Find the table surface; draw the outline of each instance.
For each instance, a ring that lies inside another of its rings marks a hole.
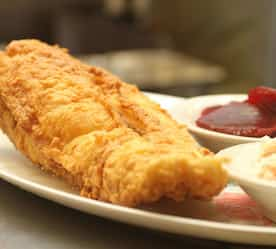
[[[189,247],[194,249],[222,249],[260,248],[264,247],[240,245],[219,242],[199,239],[190,237],[179,237],[123,224],[86,214],[80,212],[57,204],[47,200],[43,199],[0,180],[0,249],[20,249],[24,248],[33,249],[51,249],[55,248],[62,249],[79,249],[93,248],[98,249],[107,248],[130,249],[155,248],[161,249],[168,248],[181,249]]]

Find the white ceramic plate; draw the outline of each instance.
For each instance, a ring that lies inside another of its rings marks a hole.
[[[200,96],[188,99],[187,100],[185,105],[180,114],[178,111],[176,119],[180,121],[183,121],[187,124],[190,131],[201,144],[211,150],[216,152],[227,147],[243,143],[256,142],[260,140],[260,138],[245,137],[226,134],[208,130],[203,128],[198,127],[195,123],[200,116],[203,109],[207,107],[224,104],[228,103],[232,101],[242,101],[246,99],[248,95],[236,94],[226,94],[224,95],[212,95]]]
[[[81,197],[66,184],[60,180],[42,171],[33,165],[19,153],[14,148],[5,136],[0,133],[0,177],[5,180],[19,187],[42,197],[72,208],[91,214],[127,223],[176,234],[180,235],[187,235],[204,238],[233,242],[266,245],[276,245],[276,228],[272,223],[261,218],[245,219],[240,215],[236,215],[238,210],[240,214],[250,212],[249,207],[240,206],[239,200],[247,198],[246,194],[237,189],[231,193],[229,187],[218,197],[209,202],[193,201],[186,201],[178,204],[173,202],[164,200],[158,203],[138,208],[128,208],[101,202]],[[167,102],[171,106],[182,106],[185,101],[178,98],[172,98],[169,96],[160,96],[154,95],[155,100],[160,100],[164,106]],[[233,210],[234,217],[230,214],[231,207]],[[255,210],[254,203],[250,208]]]

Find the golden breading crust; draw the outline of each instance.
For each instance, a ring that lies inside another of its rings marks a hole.
[[[157,104],[151,101],[134,86],[125,83],[104,70],[86,65],[71,57],[65,50],[55,46],[51,46],[36,40],[22,40],[11,42],[0,56],[0,126],[19,150],[34,162],[46,170],[65,179],[72,185],[78,188],[82,196],[124,205],[131,206],[155,201],[163,197],[167,197],[182,201],[185,197],[200,198],[209,198],[218,193],[225,186],[227,179],[226,173],[221,166],[222,162],[206,149],[199,146],[187,131],[186,127],[178,124]]]

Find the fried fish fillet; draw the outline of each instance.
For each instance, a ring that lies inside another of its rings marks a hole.
[[[56,46],[50,46],[37,40],[20,40],[11,42],[0,56],[0,125],[2,129],[19,150],[41,168],[65,179],[73,186],[79,189],[81,195],[86,197],[128,206],[134,206],[139,204],[152,202],[164,197],[180,200],[187,198],[196,198],[207,199],[218,193],[226,184],[227,176],[222,166],[222,162],[206,149],[199,146],[188,132],[185,126],[179,124],[171,118],[169,114],[157,104],[150,100],[134,86],[126,83],[104,70],[86,65],[70,56],[67,51]]]

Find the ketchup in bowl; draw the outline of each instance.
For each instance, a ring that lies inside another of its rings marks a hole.
[[[276,137],[276,89],[265,87],[257,87],[250,90],[246,101],[240,102],[235,101],[225,105],[214,106],[206,108],[202,111],[201,115],[196,122],[197,126],[210,130],[233,135],[252,137],[261,137],[266,135],[272,137]]]

